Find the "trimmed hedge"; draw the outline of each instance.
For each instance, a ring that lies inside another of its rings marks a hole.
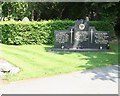
[[[2,34],[1,32],[2,36],[1,39],[2,43],[7,44],[17,45],[30,44],[53,44],[54,40],[54,30],[65,30],[69,28],[70,26],[74,26],[74,21],[68,20],[63,20],[65,21],[59,20],[49,20],[49,21],[33,22],[23,23],[25,22],[0,22],[0,27],[2,27],[2,32],[1,30]],[[97,30],[105,31],[109,31],[112,36],[114,36],[114,31],[113,26],[107,23],[108,22],[98,21],[92,21],[91,20],[90,25],[95,26]]]

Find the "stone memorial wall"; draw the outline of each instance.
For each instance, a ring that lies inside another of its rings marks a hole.
[[[54,48],[50,50],[53,51],[62,50],[60,51],[64,50],[69,51],[71,50],[76,52],[77,51],[86,50],[90,51],[89,50],[95,51],[94,50],[100,51],[98,50],[107,50],[111,49],[109,47],[109,35],[108,33],[110,32],[101,31],[97,31],[94,26],[89,26],[89,21],[87,20],[80,19],[82,20],[77,20],[75,23],[75,25],[71,27],[67,30],[59,30],[54,32]]]

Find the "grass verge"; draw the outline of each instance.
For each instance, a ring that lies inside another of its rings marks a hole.
[[[111,42],[111,48],[115,51],[111,52],[90,52],[68,53],[70,52],[64,53],[57,53],[47,52],[46,50],[53,46],[45,45],[20,45],[22,46],[8,45],[0,44],[0,49],[1,51],[0,58],[4,59],[13,64],[21,68],[21,72],[17,73],[19,74],[8,74],[4,79],[10,82],[11,81],[15,81],[20,80],[33,78],[37,78],[49,76],[54,75],[71,72],[76,71],[84,70],[89,69],[106,66],[116,64],[118,64],[118,46],[117,42]]]

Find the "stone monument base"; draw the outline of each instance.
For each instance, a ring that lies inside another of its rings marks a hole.
[[[111,52],[113,50],[109,49],[71,49],[73,48],[69,49],[64,49],[56,48],[52,48],[47,50],[49,51],[47,52]]]

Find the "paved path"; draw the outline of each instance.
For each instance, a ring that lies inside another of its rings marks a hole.
[[[60,75],[47,78],[36,79],[21,81],[14,82],[9,84],[3,85],[0,86],[0,90],[2,90],[4,94],[118,94],[118,66],[116,65],[112,66],[110,66],[102,68],[99,68],[82,72],[75,72],[67,74]]]

